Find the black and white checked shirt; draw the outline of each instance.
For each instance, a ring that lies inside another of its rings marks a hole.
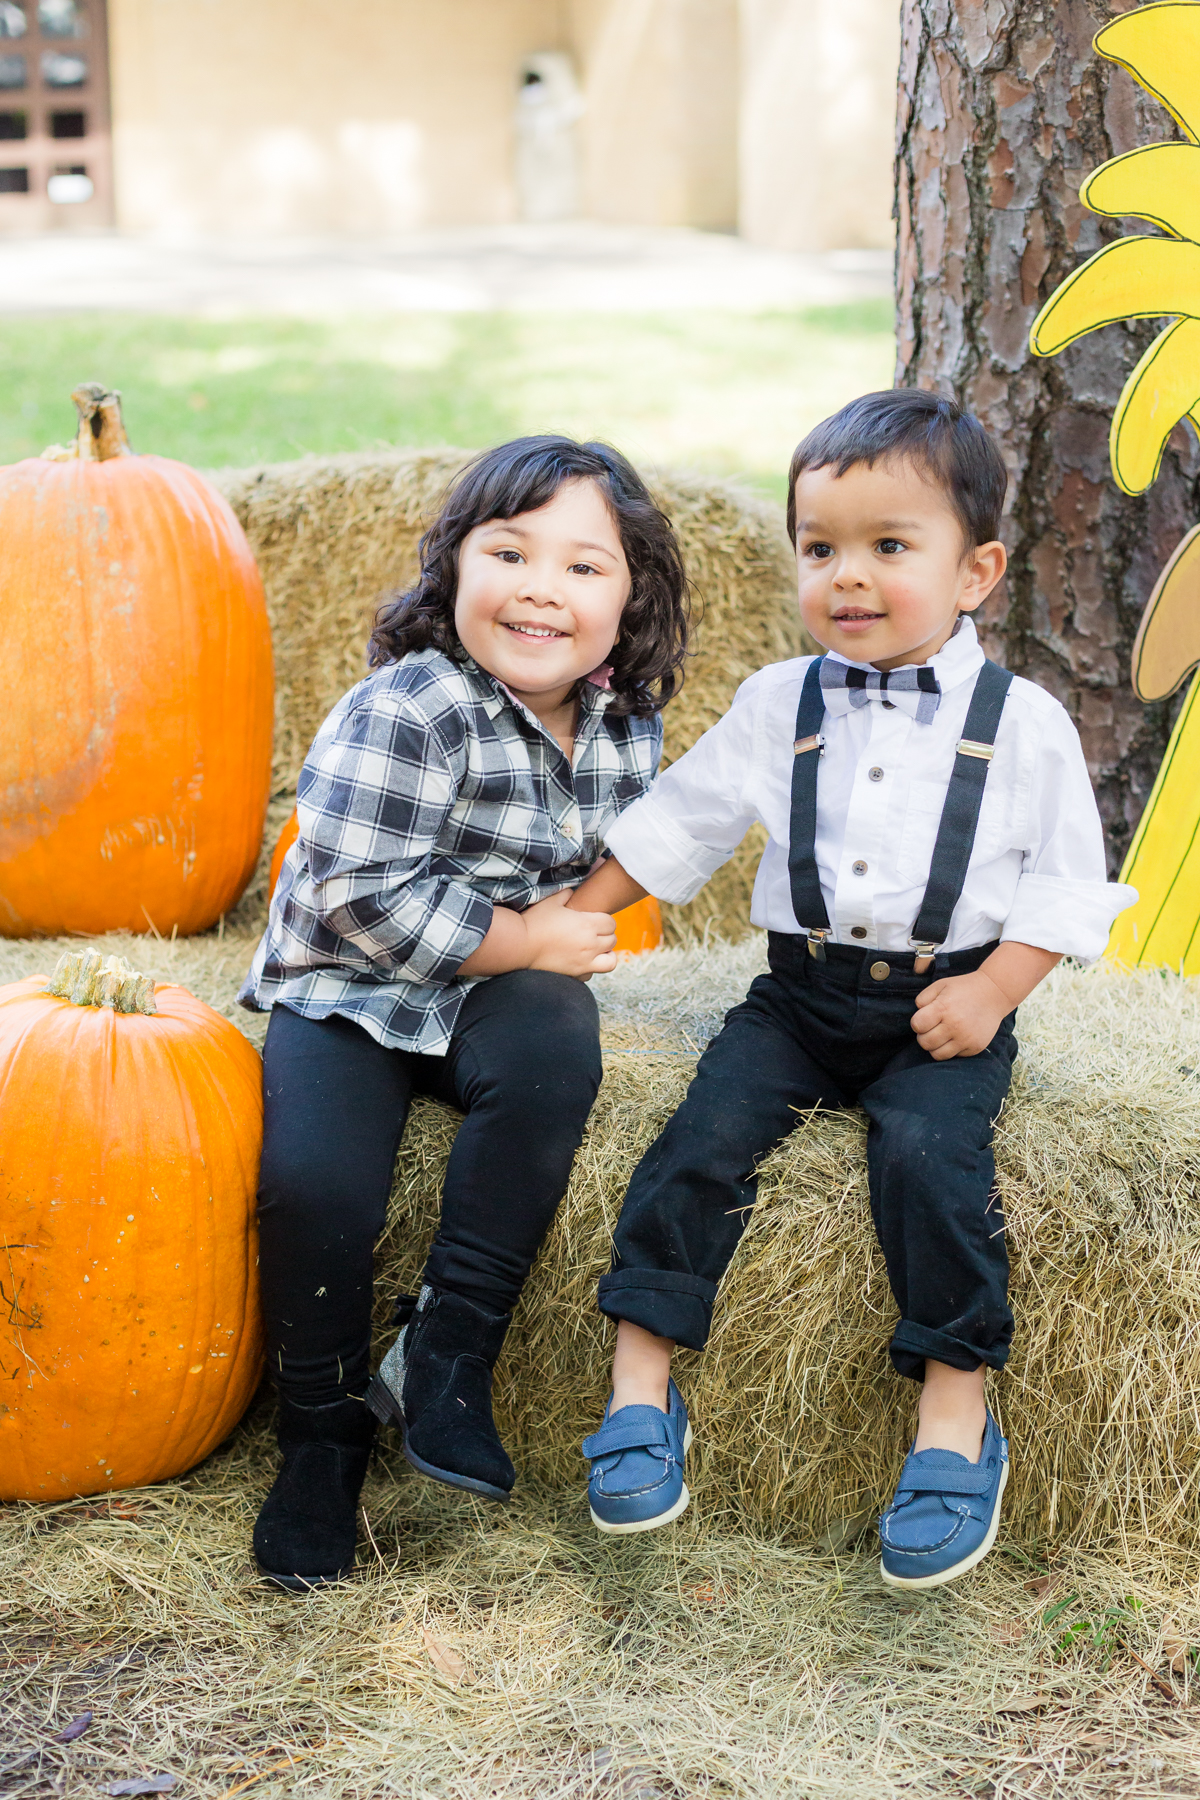
[[[238,1000],[251,1010],[269,1010],[276,1001],[311,1019],[337,1014],[354,1020],[385,1046],[444,1055],[470,982],[456,973],[488,932],[494,903],[519,909],[582,880],[602,850],[607,827],[652,783],[662,747],[662,718],[608,717],[611,693],[584,682],[572,767],[551,735],[499,682],[468,659],[460,663],[431,648],[371,673],[335,706],[314,739],[298,782],[299,837],[285,858],[266,929]]]

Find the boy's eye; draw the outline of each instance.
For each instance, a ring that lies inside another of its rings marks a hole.
[[[817,542],[808,545],[805,553],[816,560],[826,560],[833,555],[833,547],[826,542]]]
[[[903,551],[907,547],[902,541],[894,538],[885,538],[879,541],[877,548],[880,553],[886,556],[891,556]]]

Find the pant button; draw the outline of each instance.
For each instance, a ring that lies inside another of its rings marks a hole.
[[[891,972],[890,965],[883,961],[877,961],[870,966],[869,972],[872,978],[877,981],[887,980]]]

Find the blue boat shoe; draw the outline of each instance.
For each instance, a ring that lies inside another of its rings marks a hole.
[[[1002,1497],[1009,1469],[1007,1442],[988,1411],[980,1458],[975,1464],[956,1452],[932,1448],[907,1456],[892,1503],[880,1519],[881,1571],[884,1584],[905,1589],[931,1588],[952,1581],[978,1564],[992,1547],[998,1530]]]
[[[652,1405],[629,1405],[610,1418],[611,1396],[600,1429],[582,1441],[582,1454],[592,1460],[588,1488],[591,1518],[601,1533],[630,1534],[660,1527],[678,1518],[689,1505],[689,1494],[683,1478],[683,1461],[693,1439],[686,1408],[673,1379],[669,1381],[667,1413]]]

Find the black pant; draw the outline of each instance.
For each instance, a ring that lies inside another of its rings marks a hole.
[[[1011,1014],[979,1056],[936,1061],[919,1047],[911,1027],[915,996],[934,979],[977,968],[995,945],[939,957],[935,971],[914,975],[913,957],[829,945],[824,964],[809,956],[803,937],[770,934],[770,974],[759,977],[704,1054],[684,1102],[634,1172],[615,1233],[613,1269],[600,1282],[601,1310],[690,1347],[704,1348],[718,1284],[734,1253],[755,1198],[757,1162],[796,1127],[798,1110],[860,1104],[868,1114],[868,1174],[873,1219],[901,1317],[890,1347],[897,1372],[920,1380],[926,1356],[965,1370],[1005,1364],[1013,1329],[1007,1298],[1008,1263],[991,1153],[992,1127],[1008,1089],[1016,1045]],[[891,973],[879,981],[869,971],[883,964]]]
[[[445,1057],[384,1048],[356,1023],[338,1016],[311,1021],[277,1005],[272,1011],[264,1051],[264,1140],[259,1192],[260,1268],[269,1368],[282,1392],[298,1404],[316,1406],[363,1393],[368,1379],[373,1246],[384,1225],[395,1159],[414,1092],[465,1111],[445,1176],[440,1224],[425,1267],[424,1280],[502,1313],[512,1310],[564,1190],[602,1074],[596,1004],[586,984],[543,971],[518,971],[481,982],[468,993]]]

